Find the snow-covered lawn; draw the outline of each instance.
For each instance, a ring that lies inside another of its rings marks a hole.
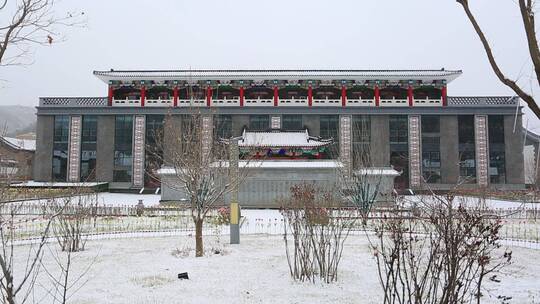
[[[87,250],[78,256],[74,277],[94,259],[92,267],[85,278],[89,280],[73,297],[70,303],[205,303],[381,303],[376,267],[365,236],[351,236],[347,242],[340,268],[339,282],[332,284],[297,283],[290,279],[282,238],[278,236],[242,236],[241,245],[222,245],[228,241],[228,236],[221,236],[221,245],[217,245],[216,240],[207,238],[207,247],[222,247],[225,252],[224,256],[214,254],[201,258],[193,258],[193,251],[189,257],[178,257],[171,254],[175,250],[193,246],[193,239],[186,236],[88,241]],[[500,295],[513,297],[511,303],[540,303],[540,251],[513,247],[514,264],[505,268],[501,283],[489,282],[482,303],[501,303],[496,297]],[[54,273],[54,265],[47,253],[44,264]],[[181,272],[188,272],[190,280],[178,280],[177,275]],[[41,285],[48,286],[43,271],[39,281]],[[36,298],[44,292],[42,287],[36,287]],[[21,246],[16,250],[23,250],[27,247]],[[24,266],[22,259],[18,267]],[[43,303],[51,302],[43,299]]]
[[[161,197],[160,195],[152,194],[141,194],[121,193],[101,192],[96,194],[90,194],[93,196],[97,195],[97,201],[99,205],[118,206],[134,206],[138,204],[139,200],[142,200],[145,206],[154,206],[159,204]],[[47,199],[34,199],[30,200],[24,201],[24,203],[38,204],[40,203],[45,204],[47,201]]]

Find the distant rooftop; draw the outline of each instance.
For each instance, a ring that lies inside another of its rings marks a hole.
[[[0,141],[4,142],[5,143],[9,146],[13,148],[13,149],[31,151],[35,151],[36,149],[36,141],[34,140],[25,139],[21,139],[9,137],[0,137]]]

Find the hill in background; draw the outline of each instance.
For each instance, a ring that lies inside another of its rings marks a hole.
[[[20,106],[0,106],[0,132],[3,135],[13,137],[23,135],[28,138],[28,133],[35,134],[36,122],[36,110],[34,107]]]

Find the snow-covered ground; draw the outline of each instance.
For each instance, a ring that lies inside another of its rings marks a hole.
[[[193,246],[193,238],[187,236],[89,241],[85,252],[78,254],[72,274],[75,278],[91,263],[91,268],[82,281],[89,280],[71,298],[70,303],[90,304],[95,303],[292,303],[381,303],[380,292],[375,263],[364,236],[351,236],[347,242],[339,274],[339,282],[332,284],[297,283],[290,279],[282,238],[278,236],[259,236],[242,236],[241,245],[222,245],[228,239],[224,235],[219,246],[213,239],[207,247],[216,246],[224,249],[225,255],[212,255],[201,258],[173,256],[172,251]],[[536,250],[513,248],[514,263],[505,269],[498,277],[502,279],[501,283],[488,282],[482,303],[500,303],[496,296],[502,295],[512,297],[511,303],[540,303],[540,253]],[[35,289],[36,302],[51,303],[49,299],[41,297],[49,284],[43,270],[39,279],[40,286]],[[47,251],[44,264],[50,272],[55,273],[55,267]],[[190,280],[178,280],[177,275],[181,272],[188,272]],[[24,262],[21,258],[16,267],[24,267]],[[16,250],[26,250],[23,245]]]
[[[519,201],[514,201],[494,199],[486,199],[485,204],[487,207],[499,209],[518,208],[522,207],[529,208],[533,208],[535,207],[540,208],[540,204],[530,203],[526,203]],[[427,202],[433,199],[431,196],[423,195],[413,195],[409,196],[402,196],[403,201],[407,204],[418,203],[422,201]],[[475,206],[483,203],[481,199],[476,197],[466,197],[458,196],[454,198],[454,202],[461,202],[466,203],[471,206]]]
[[[159,204],[161,197],[160,195],[152,194],[142,194],[120,193],[101,192],[96,194],[90,194],[93,196],[97,195],[97,201],[100,205],[119,206],[133,206],[138,204],[139,200],[142,200],[145,206],[154,206]],[[25,203],[45,203],[48,199],[33,199],[31,200],[25,201]]]

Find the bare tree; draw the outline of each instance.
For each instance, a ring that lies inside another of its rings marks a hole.
[[[20,65],[28,62],[26,60],[32,47],[36,45],[47,45],[63,39],[61,34],[56,31],[60,27],[69,27],[84,24],[81,19],[84,14],[83,12],[79,13],[68,12],[65,16],[57,16],[54,11],[55,5],[55,0],[0,0],[0,15],[9,17],[0,22],[0,66]]]
[[[41,217],[31,217],[21,214],[21,208],[24,204],[17,202],[11,202],[3,198],[13,197],[13,191],[25,191],[20,189],[16,190],[9,188],[9,183],[0,185],[0,240],[1,244],[0,255],[0,286],[1,302],[10,304],[27,302],[39,273],[40,266],[44,248],[48,238],[54,219],[62,212],[62,208],[56,213]],[[38,238],[30,242],[30,244],[16,253],[16,245],[18,237],[17,233],[23,227],[26,222],[31,222],[34,221],[41,221],[43,225]],[[15,259],[23,256],[25,255],[25,262],[23,266],[16,264]]]
[[[540,118],[540,108],[535,99],[531,94],[526,93],[524,89],[518,85],[516,81],[512,80],[506,76],[500,68],[494,56],[491,46],[486,37],[481,27],[477,21],[469,6],[469,0],[455,0],[460,4],[461,4],[469,20],[473,26],[483,46],[491,66],[496,75],[500,81],[514,91],[520,98],[526,102],[529,107],[538,118]],[[540,85],[540,50],[538,44],[538,40],[536,36],[535,25],[535,0],[517,0],[522,19],[527,41],[530,58],[534,67],[536,79]]]
[[[227,195],[237,187],[246,177],[246,168],[249,160],[245,160],[238,170],[229,165],[229,152],[228,145],[212,138],[214,133],[214,125],[212,121],[212,114],[203,114],[193,108],[189,115],[176,116],[169,114],[165,119],[163,136],[156,137],[156,147],[150,150],[158,164],[163,164],[161,182],[168,187],[184,195],[191,210],[191,214],[195,227],[196,257],[203,256],[203,227],[205,219],[210,211],[214,209],[219,203],[224,203]],[[155,153],[155,151],[163,151],[163,153]]]
[[[285,220],[284,231],[284,238],[287,260],[292,278],[296,280],[315,282],[317,277],[327,284],[338,280],[338,267],[340,263],[345,243],[356,221],[356,210],[345,207],[333,196],[333,192],[317,191],[312,184],[301,184],[291,187],[291,197],[282,205],[281,212]],[[293,238],[291,247],[289,238]]]
[[[445,197],[433,195],[423,202],[419,215],[411,217],[392,216],[378,222],[376,229],[377,243],[372,245],[378,268],[378,273],[384,297],[384,303],[433,303],[440,304],[480,302],[485,281],[488,275],[493,275],[504,266],[510,263],[512,255],[510,251],[499,251],[499,233],[501,222],[490,215],[485,208],[472,208],[464,202],[457,202],[451,194]]]

